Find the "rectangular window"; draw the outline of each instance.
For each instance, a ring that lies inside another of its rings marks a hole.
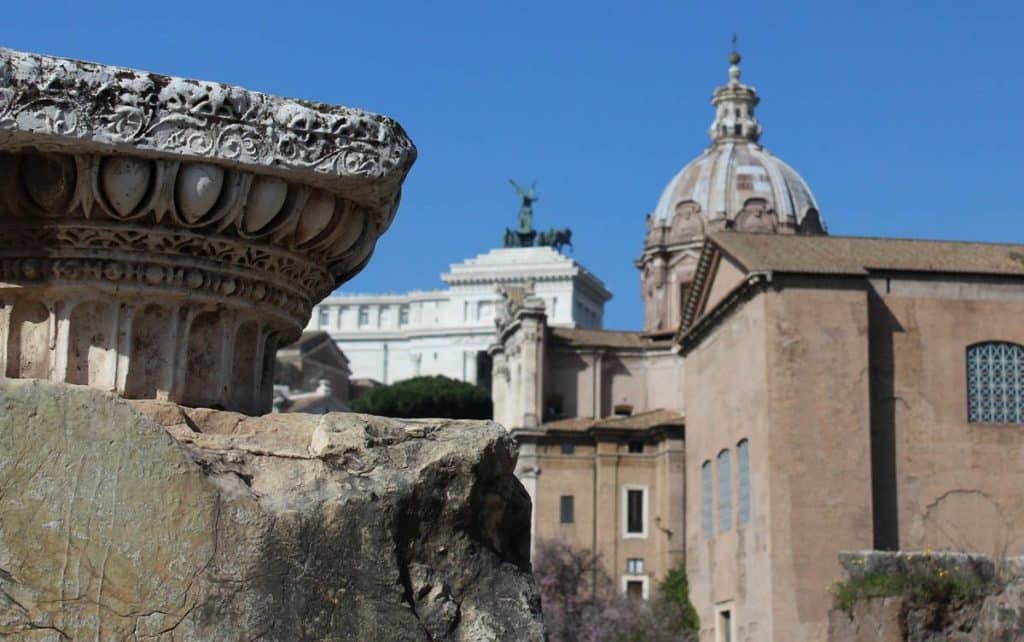
[[[627,496],[627,526],[626,530],[628,534],[643,534],[645,530],[644,525],[644,491],[637,489],[629,489],[626,494]]]
[[[967,353],[968,421],[972,423],[1009,423],[1024,424],[1024,345],[1004,342],[987,342],[969,346]]]
[[[739,523],[744,524],[750,522],[751,510],[750,468],[749,457],[749,441],[745,439],[738,443],[737,448],[739,518]]]
[[[718,466],[719,498],[718,504],[719,516],[719,532],[725,532],[730,530],[732,522],[731,491],[731,471],[729,450],[722,450],[718,456]]]
[[[712,466],[710,461],[705,461],[702,465],[701,469],[702,481],[702,501],[703,523],[703,533],[706,538],[711,538],[714,530],[713,521],[713,499],[712,476]]]
[[[336,319],[336,327],[340,329],[342,326],[346,308],[343,306],[338,308],[338,311]]]
[[[644,449],[644,445],[642,441],[633,440],[628,442],[628,452],[636,454],[643,453]]]
[[[368,307],[363,306],[359,308],[358,315],[358,327],[364,327],[369,325],[369,311]]]
[[[384,328],[389,327],[390,323],[390,319],[391,311],[389,307],[382,307],[380,309],[378,321],[378,327]]]
[[[399,309],[399,326],[406,326],[409,322],[409,305],[401,305]]]
[[[329,309],[322,307],[319,309],[318,320],[318,324],[319,328],[324,328],[328,327],[329,323]]]
[[[574,454],[574,444],[570,442],[563,442],[561,445],[561,453],[564,455],[570,455]]]
[[[629,558],[627,560],[626,573],[632,575],[642,575],[644,572],[644,560],[641,558]]]
[[[569,524],[574,523],[574,497],[570,495],[562,495],[560,498],[560,523],[565,524]]]
[[[493,302],[489,301],[481,301],[477,303],[477,321],[482,321],[486,322],[493,320]]]

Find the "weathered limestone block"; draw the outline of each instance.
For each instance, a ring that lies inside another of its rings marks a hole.
[[[34,640],[494,640],[543,640],[538,596],[528,568],[529,499],[513,476],[514,444],[502,428],[487,422],[429,420],[401,421],[352,414],[247,416],[225,411],[187,409],[161,400],[128,402],[91,388],[46,382],[0,380],[0,637]]]
[[[399,124],[389,118],[350,108],[275,97],[218,83],[169,77],[134,70],[0,49],[0,376],[43,379],[88,385],[136,398],[166,399],[189,405],[259,412],[270,410],[275,349],[298,338],[314,304],[362,269],[397,211],[402,183],[417,153]]]

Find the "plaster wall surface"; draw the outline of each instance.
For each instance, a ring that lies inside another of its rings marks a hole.
[[[574,547],[598,552],[607,570],[617,584],[627,579],[646,581],[649,588],[683,557],[683,471],[684,461],[683,442],[680,437],[667,437],[656,440],[646,439],[643,453],[629,453],[627,437],[600,436],[596,439],[582,434],[545,437],[536,447],[537,475],[534,520],[537,540],[552,539],[571,543]],[[638,535],[626,533],[626,489],[644,489],[645,496],[644,532]],[[572,523],[562,523],[560,509],[561,496],[573,496],[574,515]],[[642,559],[644,572],[636,575],[626,573],[629,559]],[[574,443],[572,454],[564,454],[562,443]]]
[[[686,558],[692,598],[701,620],[701,641],[715,641],[716,609],[723,606],[731,609],[737,640],[744,642],[768,639],[772,628],[771,588],[771,561],[768,552],[772,514],[770,464],[771,427],[769,417],[765,298],[758,296],[736,311],[685,357],[690,376],[685,380],[687,461],[686,472]],[[717,456],[727,450],[735,468],[737,443],[742,439],[750,440],[751,520],[742,524],[733,516],[731,529],[720,530],[721,515]],[[705,532],[703,465],[711,467],[710,537]]]
[[[867,296],[862,283],[818,280],[813,283],[790,281],[760,293],[734,311],[687,356],[687,455],[687,563],[702,627],[701,640],[715,640],[718,611],[730,610],[735,640],[824,640],[831,597],[826,589],[839,573],[838,550],[870,547],[872,537],[868,383]],[[748,524],[740,521],[738,443],[745,438],[749,442],[751,514]],[[712,536],[704,532],[702,466],[706,461],[712,467]],[[723,503],[719,454],[729,452],[729,499]],[[722,528],[722,507],[730,509],[730,526]]]
[[[710,310],[738,285],[741,283],[744,278],[745,274],[737,264],[727,256],[722,256],[716,272],[715,277],[709,292],[705,309]]]
[[[961,550],[999,557],[1024,553],[1024,500],[1019,489],[1024,486],[1024,427],[1018,424],[968,423],[966,352],[970,345],[991,340],[1024,344],[1024,285],[995,279],[966,278],[939,280],[934,279],[880,278],[872,282],[872,372],[874,383],[874,429],[881,451],[875,454],[881,466],[879,481],[882,485],[878,511],[880,547],[919,550],[924,548]]]
[[[682,381],[684,374],[683,360],[670,349],[637,350],[631,349],[599,348],[574,350],[548,348],[546,355],[545,397],[561,408],[560,417],[606,417],[612,414],[617,405],[629,405],[634,413],[657,409],[684,411]]]
[[[770,458],[771,520],[769,536],[771,576],[760,581],[771,584],[772,640],[826,640],[828,612],[833,600],[827,588],[841,573],[837,552],[872,548],[872,527],[868,339],[868,312],[866,284],[860,280],[791,277],[776,280],[777,287],[765,296],[768,391],[771,427]]]

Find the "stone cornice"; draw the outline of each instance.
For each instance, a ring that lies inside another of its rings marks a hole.
[[[262,172],[326,188],[347,188],[350,197],[368,206],[392,208],[396,190],[416,158],[416,149],[399,124],[388,117],[350,108],[276,97],[217,82],[192,80],[62,58],[0,49],[0,141],[6,148],[30,134],[33,146],[45,141],[58,146],[72,142],[81,150],[84,144],[99,153],[127,150],[261,168]],[[387,187],[383,190],[372,189],[378,183]],[[379,212],[389,218],[392,212]]]
[[[422,326],[412,326],[400,329],[368,329],[360,331],[340,330],[342,331],[326,330],[333,340],[349,342],[372,341],[400,341],[413,340],[421,338],[433,338],[450,336],[455,337],[476,337],[486,339],[493,339],[497,332],[493,323],[488,325],[472,326],[461,325],[457,326],[438,326],[430,328]]]

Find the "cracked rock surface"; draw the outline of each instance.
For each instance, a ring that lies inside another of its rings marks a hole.
[[[128,402],[90,388],[33,381],[0,380],[0,638],[27,640],[543,640],[539,597],[528,568],[529,498],[513,476],[515,446],[502,428],[486,421],[394,420],[355,414],[247,416],[153,401]]]

